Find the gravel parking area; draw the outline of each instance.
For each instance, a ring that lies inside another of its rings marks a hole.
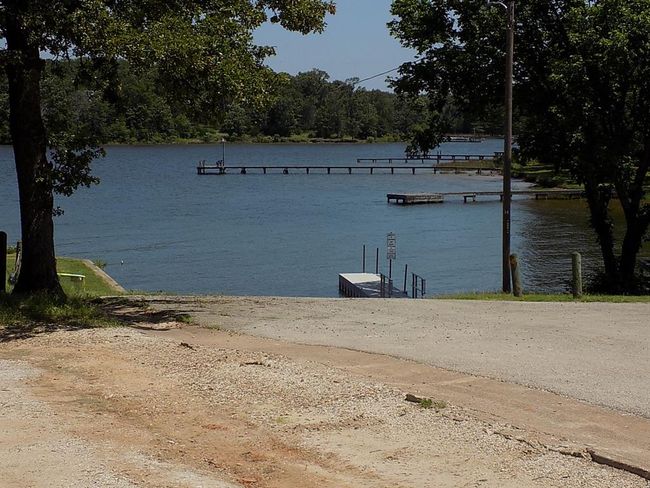
[[[622,471],[595,464],[581,453],[561,453],[564,440],[556,438],[552,446],[527,441],[523,432],[509,424],[478,419],[471,411],[435,397],[427,408],[404,400],[406,392],[380,382],[368,381],[317,361],[297,361],[277,352],[251,351],[226,346],[227,333],[215,332],[215,340],[225,346],[185,343],[163,333],[152,336],[135,329],[117,328],[46,334],[29,339],[0,344],[0,357],[3,367],[3,412],[11,412],[0,420],[3,454],[20,452],[19,457],[0,456],[4,486],[289,487],[417,487],[426,486],[643,488],[650,486],[646,480]],[[17,418],[31,419],[28,424],[43,442],[24,442],[23,424],[14,422]],[[16,391],[29,401],[16,402]]]

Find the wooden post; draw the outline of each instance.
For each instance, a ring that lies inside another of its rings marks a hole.
[[[389,259],[389,276],[388,274],[389,279],[392,279],[392,259]]]
[[[365,273],[366,271],[366,247],[367,246],[363,245],[363,257],[362,272]]]
[[[407,293],[407,280],[408,268],[408,264],[405,265],[404,280],[404,293]]]
[[[523,297],[523,292],[518,263],[518,258],[516,254],[511,254],[509,258],[510,269],[512,274],[513,291],[514,297]]]
[[[578,252],[574,252],[572,255],[572,290],[574,298],[581,298],[583,294],[582,277],[582,273],[581,254]]]
[[[377,248],[376,251],[376,261],[375,274],[377,274],[379,273],[378,269],[379,265],[379,248]]]
[[[6,265],[7,255],[7,235],[4,231],[0,231],[0,293],[6,293],[6,288],[7,274],[6,276],[7,269]]]

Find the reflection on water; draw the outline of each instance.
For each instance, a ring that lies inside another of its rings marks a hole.
[[[430,294],[501,288],[501,206],[498,198],[485,198],[474,204],[463,204],[460,198],[443,204],[406,207],[386,204],[386,193],[500,190],[502,183],[498,177],[469,175],[393,174],[323,174],[196,176],[195,166],[199,160],[213,161],[221,157],[221,146],[176,146],[108,147],[108,157],[94,167],[103,182],[97,187],[81,190],[70,199],[58,199],[66,214],[56,220],[57,251],[60,255],[89,257],[107,262],[107,271],[128,289],[165,290],[181,293],[213,293],[305,296],[336,296],[338,289],[337,273],[361,271],[361,245],[369,246],[368,268],[374,267],[374,248],[381,247],[381,268],[386,273],[385,242],[387,232],[396,232],[398,258],[394,266],[397,287],[402,286],[404,265],[427,279]],[[599,267],[598,249],[588,227],[584,201],[536,201],[517,198],[513,205],[513,252],[519,253],[526,290],[563,291],[570,274],[570,252],[582,251],[587,269]],[[403,144],[335,145],[227,145],[226,163],[282,165],[300,163],[354,165],[357,158],[402,157]],[[0,228],[8,231],[10,240],[19,239],[17,192],[10,149],[0,147]],[[500,149],[501,141],[487,141],[481,144],[447,144],[444,153],[490,154]]]
[[[520,214],[515,216],[516,224],[515,231],[519,245],[520,257],[526,288],[532,290],[566,291],[569,287],[571,275],[571,252],[580,252],[583,256],[583,264],[586,275],[594,272],[600,265],[600,252],[595,237],[588,224],[588,209],[585,201],[575,200],[522,200],[515,205]]]

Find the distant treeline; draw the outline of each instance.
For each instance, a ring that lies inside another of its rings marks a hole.
[[[277,75],[273,92],[264,105],[248,106],[244,103],[234,103],[224,100],[219,107],[197,109],[196,105],[170,95],[154,71],[133,70],[125,61],[108,66],[89,65],[80,60],[70,61],[48,61],[42,84],[44,115],[50,134],[63,133],[65,128],[89,137],[98,144],[115,143],[216,142],[226,135],[229,140],[256,141],[260,142],[325,140],[376,141],[409,140],[414,129],[425,124],[429,115],[426,100],[422,98],[408,99],[385,91],[364,89],[357,86],[357,80],[331,81],[324,71],[314,70],[293,76],[282,73]],[[452,122],[451,132],[460,133],[499,133],[502,125],[501,113],[496,113],[488,120],[474,120],[456,111],[451,103],[445,108]],[[0,77],[0,143],[9,144],[7,88],[5,78]],[[207,98],[198,93],[197,98]]]

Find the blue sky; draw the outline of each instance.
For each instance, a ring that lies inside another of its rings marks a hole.
[[[413,59],[414,52],[401,47],[398,41],[390,37],[386,24],[391,19],[390,12],[391,0],[336,0],[338,14],[328,17],[328,26],[324,34],[304,36],[285,31],[276,25],[266,24],[257,31],[255,37],[257,43],[276,47],[277,55],[269,59],[267,64],[275,70],[294,74],[314,68],[322,69],[330,74],[331,78],[343,80],[354,77],[362,79],[394,68],[406,61]],[[387,89],[384,76],[361,84],[367,88]]]

